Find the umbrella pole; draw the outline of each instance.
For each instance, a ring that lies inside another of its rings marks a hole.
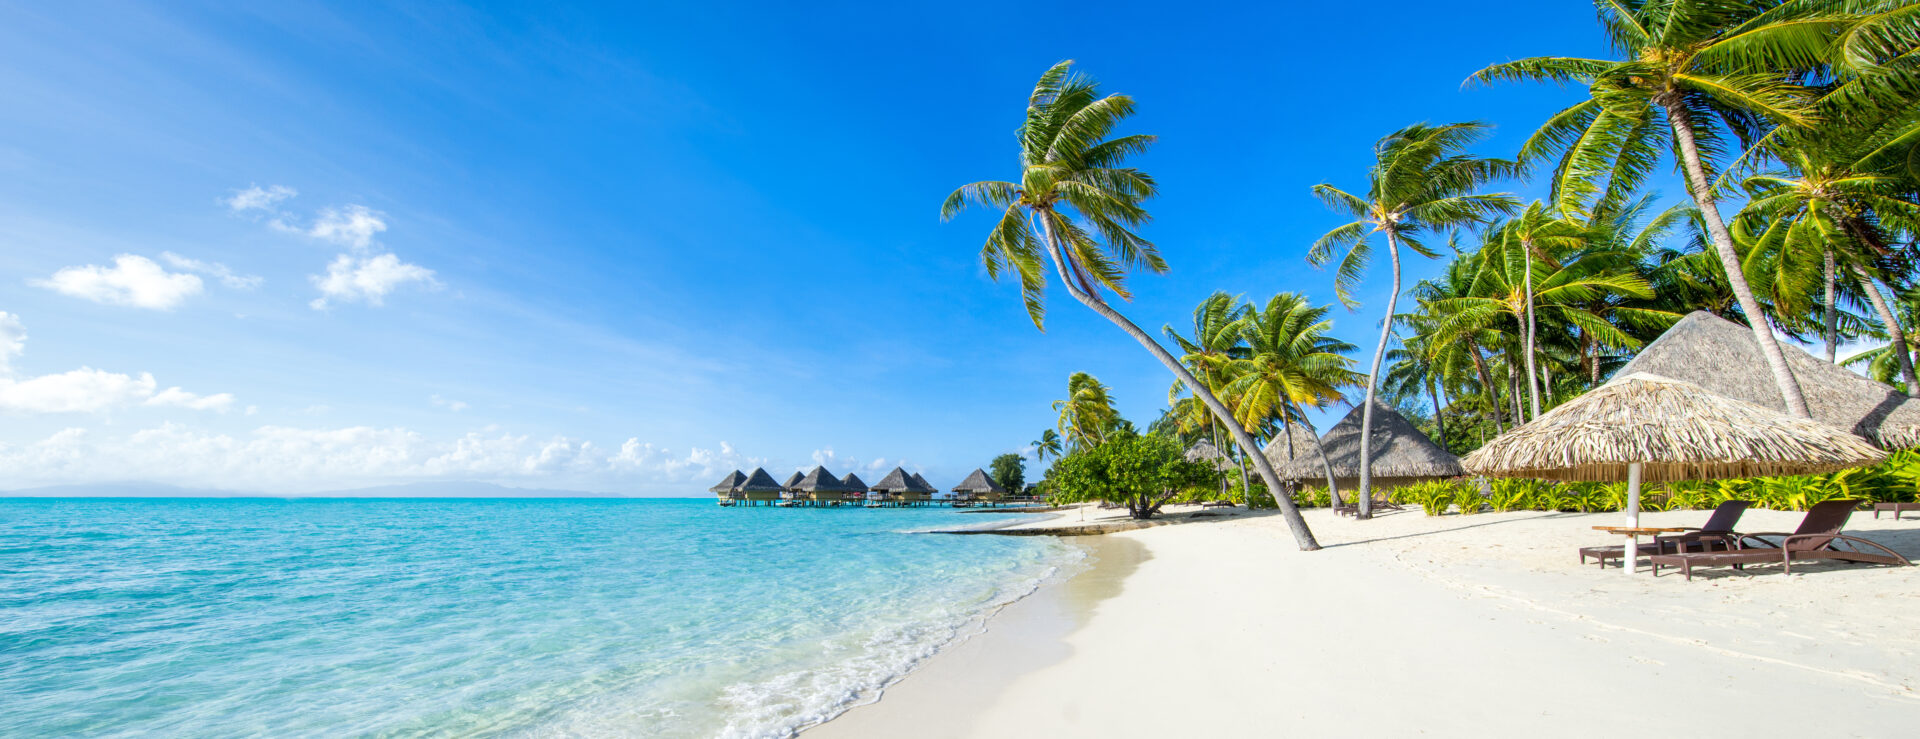
[[[1639,528],[1640,493],[1642,466],[1640,462],[1629,463],[1628,471],[1626,513],[1627,511],[1627,527],[1632,528]],[[1630,575],[1637,572],[1638,542],[1638,534],[1630,534],[1625,545],[1625,571]]]

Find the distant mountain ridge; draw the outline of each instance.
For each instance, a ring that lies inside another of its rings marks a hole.
[[[255,498],[614,498],[629,497],[620,494],[554,489],[519,488],[488,483],[461,481],[432,481],[302,493],[278,493],[190,488],[162,484],[137,482],[59,485],[0,491],[0,497],[54,497]]]

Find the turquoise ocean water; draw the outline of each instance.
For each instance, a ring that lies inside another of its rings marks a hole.
[[[908,533],[990,520],[946,509],[894,510],[722,509],[709,500],[272,500],[0,499],[0,736],[481,735],[534,736],[781,736],[866,701],[985,613],[1028,592],[1055,569],[1078,559],[1078,550],[1047,537],[937,536]]]

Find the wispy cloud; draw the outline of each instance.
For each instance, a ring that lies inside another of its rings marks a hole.
[[[189,258],[170,252],[162,252],[161,259],[176,269],[205,275],[217,279],[228,288],[244,290],[256,289],[264,281],[260,276],[238,274],[224,264],[216,262],[207,262]]]
[[[435,394],[430,396],[430,401],[434,406],[439,407],[446,408],[454,412],[460,412],[470,407],[466,402],[444,398],[441,395]]]
[[[157,310],[170,310],[204,289],[199,276],[183,273],[170,273],[152,260],[138,255],[123,254],[115,257],[113,266],[88,265],[64,268],[45,279],[30,280],[29,284],[98,303],[136,307]]]
[[[23,324],[15,315],[0,310],[0,378],[10,373],[12,358],[24,352],[24,343],[27,337]]]
[[[237,190],[229,197],[219,199],[220,203],[237,213],[252,211],[273,211],[276,204],[297,195],[297,191],[287,186],[278,185],[262,188],[256,184],[244,189]]]

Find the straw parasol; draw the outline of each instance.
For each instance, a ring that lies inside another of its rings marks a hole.
[[[1487,443],[1464,460],[1465,469],[1479,475],[1574,481],[1627,481],[1628,528],[1638,528],[1641,482],[1804,474],[1826,472],[1880,462],[1887,454],[1858,437],[1832,427],[1705,391],[1698,385],[1646,373],[1623,375]],[[1628,539],[1627,563],[1637,560],[1637,539]]]
[[[981,468],[977,468],[959,484],[951,492],[975,494],[1006,494],[1005,488],[994,481]]]
[[[740,471],[736,469],[726,477],[719,483],[710,488],[710,492],[719,493],[730,493],[743,483],[747,481],[747,476]]]
[[[1616,377],[1649,373],[1696,384],[1709,392],[1784,412],[1785,404],[1749,328],[1702,310],[1684,317],[1616,373]],[[1912,400],[1894,389],[1839,366],[1829,364],[1786,342],[1780,345],[1790,369],[1798,381],[1814,419],[1862,437],[1888,450],[1920,446],[1920,401]]]
[[[1376,400],[1373,411],[1371,457],[1371,478],[1376,489],[1393,487],[1423,480],[1455,477],[1464,473],[1458,458],[1433,442],[1393,408]],[[1360,441],[1363,406],[1357,406],[1320,439],[1337,481],[1344,487],[1359,476]],[[1276,469],[1281,478],[1299,480],[1325,478],[1320,456],[1310,446],[1295,443],[1295,457]],[[1266,451],[1271,461],[1276,453],[1271,444]]]

